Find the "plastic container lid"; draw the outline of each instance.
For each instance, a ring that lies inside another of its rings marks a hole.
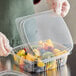
[[[28,38],[28,41],[31,42],[36,42],[41,40],[45,41],[44,40],[50,39],[55,42],[66,47],[69,52],[73,49],[73,43],[71,35],[67,26],[65,22],[61,16],[59,16],[56,14],[51,10],[49,11],[42,12],[38,14],[35,14],[23,17],[17,18],[16,21],[17,27],[21,38],[24,44],[25,42],[26,44],[26,38]]]

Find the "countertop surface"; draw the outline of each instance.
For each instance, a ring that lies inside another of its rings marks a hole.
[[[14,64],[14,62],[12,56],[10,55],[7,57],[0,57],[0,74],[3,73],[5,72],[3,71],[7,71],[8,69],[8,71],[12,70],[19,73],[20,72],[26,74],[24,76],[76,76],[76,58],[75,60],[76,54],[76,45],[75,45],[73,50],[72,53],[68,58],[67,64],[61,67],[59,67],[61,68],[57,70],[57,69],[50,70],[45,72],[39,73],[28,73],[24,71]],[[12,75],[0,75],[1,76],[21,76],[23,75],[14,75],[10,74]]]

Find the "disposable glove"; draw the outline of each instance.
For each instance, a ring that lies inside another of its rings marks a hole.
[[[62,15],[60,16],[65,17],[68,13],[70,9],[70,5],[68,1],[66,0],[47,0],[48,4],[50,4],[50,6],[54,11],[56,13],[59,15]]]
[[[0,56],[8,56],[8,55],[12,49],[12,48],[9,44],[9,40],[7,38],[4,34],[0,32]]]

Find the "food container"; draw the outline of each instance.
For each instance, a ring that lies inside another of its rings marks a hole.
[[[63,65],[66,64],[67,58],[71,51],[72,51],[73,47],[73,42],[71,36],[71,35],[66,24],[61,16],[59,16],[56,14],[51,10],[50,11],[40,12],[42,13],[21,17],[16,19],[16,22],[19,33],[23,43],[22,45],[18,46],[13,49],[15,53],[14,56],[15,63],[25,70],[25,71],[32,72],[40,72],[45,71],[49,69],[54,69]],[[29,46],[28,47],[27,42],[31,44],[30,45],[34,53],[33,55],[31,54]],[[22,49],[24,54],[27,52],[28,56],[26,55],[27,56],[21,55],[19,55],[19,53],[22,54]],[[32,58],[30,61],[29,58]]]

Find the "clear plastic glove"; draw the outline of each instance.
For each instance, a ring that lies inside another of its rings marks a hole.
[[[47,0],[49,4],[51,1],[51,7],[54,11],[55,12],[59,15],[62,15],[60,16],[65,17],[68,13],[70,9],[70,5],[68,1],[66,0]]]
[[[9,40],[7,38],[4,34],[0,32],[0,56],[8,56],[8,55],[12,49],[9,44]]]

